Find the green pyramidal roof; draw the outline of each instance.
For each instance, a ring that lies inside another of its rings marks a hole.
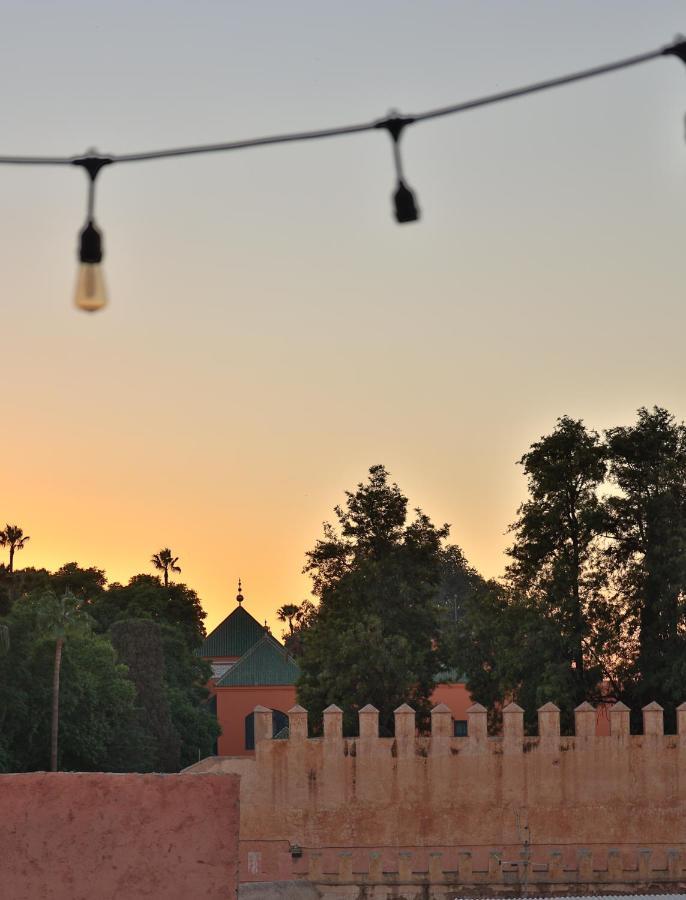
[[[202,657],[240,657],[256,643],[265,636],[265,628],[240,605],[205,638],[198,654]]]
[[[296,683],[301,672],[294,660],[280,644],[270,634],[264,634],[261,640],[253,645],[237,663],[223,675],[216,685],[217,687],[279,685],[292,685]]]

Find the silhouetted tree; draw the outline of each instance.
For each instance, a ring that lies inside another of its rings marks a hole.
[[[296,604],[285,604],[277,610],[277,618],[284,623],[288,622],[289,634],[292,635],[294,630],[293,621],[299,610],[299,606]]]
[[[663,408],[655,407],[650,411],[640,407],[635,425],[608,429],[607,434],[610,479],[617,490],[606,500],[612,540],[608,552],[612,582],[624,612],[622,624],[625,641],[622,674],[627,702],[637,708],[654,699],[666,707],[668,716],[673,719],[675,706],[684,700],[686,638],[686,427]]]
[[[6,524],[5,528],[0,531],[0,546],[9,546],[9,563],[8,568],[10,576],[14,570],[14,556],[16,551],[22,549],[30,538],[28,535],[24,535],[23,531],[19,526]]]
[[[163,572],[164,587],[168,587],[169,583],[169,572],[180,573],[182,569],[175,564],[178,562],[179,557],[173,557],[171,550],[168,548],[164,548],[153,555],[151,561],[156,569]]]
[[[550,621],[557,635],[555,665],[562,661],[567,665],[568,685],[565,695],[545,698],[572,708],[585,699],[594,699],[604,672],[598,661],[610,636],[612,617],[605,595],[602,570],[599,564],[599,541],[605,530],[606,518],[597,493],[606,473],[605,450],[597,433],[587,430],[582,421],[564,416],[558,420],[554,431],[533,444],[520,460],[528,481],[529,497],[519,508],[517,521],[510,527],[516,538],[508,551],[512,561],[507,570],[507,581],[512,591]]]
[[[160,626],[152,621],[138,620],[127,620],[114,623],[111,629],[112,642],[120,660],[127,665],[129,677],[135,685],[140,708],[141,724],[149,730],[154,740],[154,767],[156,771],[169,772],[178,771],[180,766],[180,739],[172,721],[165,677],[165,664]]]
[[[37,623],[40,633],[55,641],[55,647],[52,692],[51,735],[51,744],[50,765],[51,771],[57,771],[58,751],[60,679],[63,645],[69,637],[81,634],[90,629],[90,620],[80,607],[79,603],[72,593],[68,591],[58,597],[52,590],[42,595],[39,602]]]
[[[407,500],[396,484],[390,484],[384,466],[372,466],[367,483],[358,485],[356,492],[346,492],[346,507],[335,507],[339,528],[326,523],[323,537],[308,554],[305,571],[309,572],[320,601],[302,638],[303,647],[299,662],[302,674],[298,686],[299,701],[311,712],[316,723],[327,704],[336,703],[343,708],[347,730],[356,727],[358,709],[370,702],[380,710],[380,725],[388,734],[393,728],[393,709],[406,700],[417,709],[421,720],[427,720],[434,675],[439,665],[435,644],[437,626],[435,597],[440,578],[440,548],[449,527],[436,528],[420,509],[411,523],[407,519]]]

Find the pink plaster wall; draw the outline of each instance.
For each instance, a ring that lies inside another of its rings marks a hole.
[[[5,900],[187,900],[230,900],[237,896],[239,812],[239,777],[232,775],[145,775],[85,773],[32,773],[0,775],[0,896]]]

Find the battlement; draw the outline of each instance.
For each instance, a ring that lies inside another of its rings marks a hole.
[[[405,703],[394,711],[395,738],[379,738],[379,712],[374,706],[368,705],[359,710],[359,737],[345,739],[346,747],[365,746],[371,740],[376,740],[396,751],[414,746],[435,753],[450,753],[455,748],[488,753],[488,742],[500,742],[502,752],[511,751],[520,746],[527,751],[539,745],[548,749],[563,737],[560,730],[560,710],[554,703],[547,703],[538,709],[538,737],[524,736],[524,710],[514,702],[504,707],[502,735],[489,737],[487,729],[487,710],[477,702],[467,710],[467,738],[453,738],[452,711],[444,704],[437,705],[431,712],[431,735],[426,737],[417,736],[415,711]],[[579,741],[596,737],[596,709],[587,701],[574,709],[574,740],[567,740],[565,749],[587,746]],[[643,729],[642,736],[646,738],[664,736],[664,709],[655,701],[642,708]],[[323,713],[323,741],[327,744],[344,741],[342,729],[343,712],[338,706],[331,705]],[[630,709],[620,701],[609,708],[610,738],[630,738]],[[297,704],[289,712],[289,740],[320,739],[309,737],[307,711]],[[254,710],[256,743],[271,739],[272,711],[258,705]],[[677,736],[686,741],[686,702],[677,708]],[[455,740],[455,745],[449,744],[447,740]]]
[[[460,885],[461,894],[514,887],[519,891],[568,891],[581,884],[599,884],[598,890],[636,890],[650,884],[686,883],[686,704],[677,711],[677,734],[664,734],[663,709],[654,702],[643,708],[642,734],[630,734],[630,710],[619,702],[609,709],[610,735],[596,736],[596,710],[585,702],[574,711],[574,735],[560,734],[560,709],[549,703],[538,709],[538,735],[524,735],[524,711],[514,703],[504,708],[502,734],[488,735],[486,710],[476,703],[467,711],[467,737],[453,737],[452,714],[443,704],[432,710],[430,735],[418,735],[414,710],[405,704],[395,711],[395,737],[379,737],[378,711],[369,705],[359,711],[359,735],[344,737],[341,710],[333,705],[324,712],[323,736],[310,737],[306,710],[298,706],[289,711],[289,738],[272,740],[272,711],[255,708],[256,759],[219,758],[200,763],[196,770],[241,773],[241,880],[309,879],[327,887],[324,897],[357,897],[351,885],[388,885],[389,897],[414,897],[412,885],[431,884],[435,897],[450,896],[450,885]],[[392,886],[407,882],[404,894]],[[445,894],[434,891],[434,883],[445,887]]]

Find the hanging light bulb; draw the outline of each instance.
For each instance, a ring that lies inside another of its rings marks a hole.
[[[399,144],[400,138],[405,127],[415,120],[410,117],[403,117],[392,111],[391,115],[386,119],[377,123],[376,127],[386,129],[392,138],[394,159],[397,179],[396,189],[393,195],[393,202],[396,221],[401,224],[419,220],[420,216],[419,209],[413,192],[405,181]]]
[[[78,270],[74,304],[80,309],[89,312],[94,312],[103,308],[107,303],[107,295],[102,268],[103,248],[102,236],[95,224],[94,218],[96,178],[102,167],[111,163],[111,158],[98,156],[96,149],[90,149],[85,156],[73,160],[73,164],[82,167],[86,172],[89,179],[86,224],[80,233],[80,239],[78,256],[80,265]]]
[[[107,304],[107,298],[102,267],[102,236],[91,219],[80,233],[79,265],[75,295],[75,303],[78,308],[85,311],[92,312],[102,309]]]

